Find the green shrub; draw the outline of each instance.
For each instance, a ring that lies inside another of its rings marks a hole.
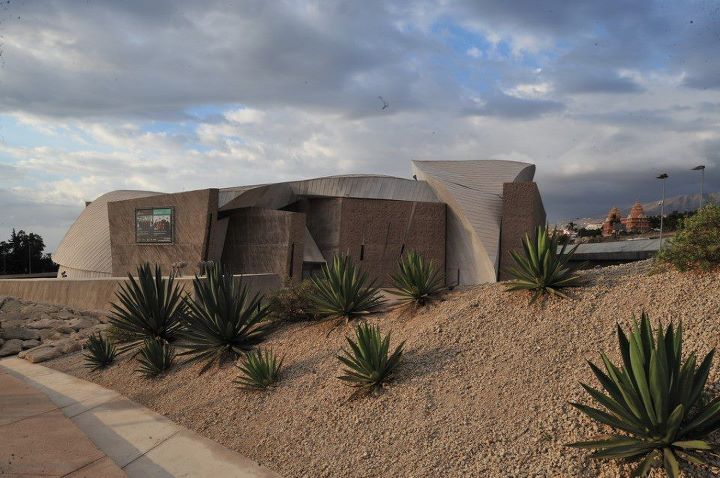
[[[146,339],[139,351],[138,357],[139,367],[136,371],[142,373],[145,377],[150,378],[156,377],[170,369],[174,360],[175,355],[174,348],[168,343],[162,340]]]
[[[716,448],[704,439],[720,427],[720,396],[706,404],[701,400],[715,350],[707,354],[699,367],[696,367],[696,354],[692,353],[682,362],[682,325],[674,329],[671,323],[664,332],[660,325],[655,336],[648,318],[643,312],[640,323],[636,322],[627,336],[618,324],[617,328],[623,365],[619,367],[611,363],[605,354],[601,354],[606,373],[590,362],[592,370],[606,393],[584,384],[580,384],[604,410],[576,403],[571,404],[593,419],[621,432],[608,438],[570,444],[575,447],[595,449],[590,457],[639,460],[634,476],[645,476],[653,466],[663,466],[669,477],[679,477],[679,460],[693,464],[706,464],[706,458]]]
[[[527,290],[532,292],[530,303],[534,302],[540,297],[547,297],[547,295],[555,295],[567,298],[561,289],[579,286],[579,277],[574,275],[568,263],[577,248],[577,246],[566,252],[566,244],[558,250],[558,234],[549,235],[546,228],[539,226],[533,239],[526,234],[523,244],[524,255],[520,254],[516,251],[509,251],[517,266],[509,271],[513,279],[506,291]]]
[[[221,266],[215,265],[207,271],[207,278],[195,277],[193,284],[196,298],[187,300],[188,308],[183,335],[183,345],[187,350],[180,355],[190,355],[190,361],[199,360],[207,361],[201,372],[206,370],[214,363],[219,364],[226,360],[234,360],[242,353],[263,340],[268,331],[270,323],[266,321],[269,311],[268,307],[262,305],[262,296],[258,294],[251,298],[246,287],[230,273],[223,271]]]
[[[437,298],[444,289],[443,281],[439,276],[439,272],[432,260],[426,262],[417,252],[411,251],[398,261],[398,271],[390,276],[392,277],[396,290],[392,291],[393,294],[399,296],[402,302],[413,303],[419,306],[425,305],[428,302]]]
[[[682,220],[680,231],[671,239],[667,240],[667,247],[659,253],[658,258],[663,261],[670,263],[679,270],[683,271],[693,269],[709,270],[720,265],[720,206],[712,205],[707,205],[692,216]]]
[[[351,386],[355,387],[372,389],[380,386],[389,379],[393,371],[398,365],[403,354],[404,340],[389,356],[390,333],[383,338],[380,333],[379,327],[366,324],[359,324],[355,330],[356,340],[346,337],[350,350],[342,350],[343,354],[336,357],[347,367],[339,378]]]
[[[176,338],[185,311],[185,307],[179,286],[175,283],[173,277],[163,278],[160,266],[156,265],[154,275],[150,265],[146,263],[138,267],[137,280],[129,274],[129,281],[121,285],[120,290],[116,293],[120,304],[112,303],[110,322],[125,339],[126,343],[121,348],[121,352],[138,346],[147,339],[161,340],[171,342]]]
[[[322,275],[310,277],[315,288],[311,297],[314,312],[321,317],[332,318],[343,318],[349,320],[359,315],[375,312],[381,308],[384,302],[378,288],[374,287],[374,281],[370,282],[366,273],[359,270],[348,256],[335,256],[331,264],[323,264],[322,269]]]
[[[264,389],[277,383],[280,377],[280,371],[282,366],[283,358],[278,359],[271,350],[265,351],[259,349],[247,353],[245,357],[238,366],[242,375],[234,382],[245,388],[254,389]]]
[[[86,362],[86,367],[94,371],[106,368],[108,366],[113,363],[116,357],[117,353],[115,346],[109,340],[98,333],[99,334],[89,336],[85,345],[86,351],[83,355]]]
[[[311,298],[314,288],[312,281],[306,280],[299,282],[288,280],[281,289],[272,293],[268,296],[268,304],[270,312],[270,319],[278,321],[296,322],[313,320],[316,318],[313,309],[313,304]]]

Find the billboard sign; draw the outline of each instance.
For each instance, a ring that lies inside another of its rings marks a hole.
[[[164,207],[166,208],[157,208],[137,209],[135,212],[135,221],[136,243],[173,243],[174,213],[173,208]]]

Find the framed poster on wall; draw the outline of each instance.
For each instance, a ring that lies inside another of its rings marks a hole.
[[[174,209],[170,207],[158,208],[135,209],[135,233],[136,243],[173,243],[174,219]]]

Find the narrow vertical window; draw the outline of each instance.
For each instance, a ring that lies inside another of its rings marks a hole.
[[[363,244],[360,249],[360,260],[362,261],[364,258],[365,245]]]
[[[291,245],[290,254],[290,258],[289,277],[292,278],[293,276],[294,261],[295,243],[292,243]]]

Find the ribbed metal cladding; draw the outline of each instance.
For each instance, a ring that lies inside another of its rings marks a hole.
[[[277,200],[279,196],[285,197],[288,204],[295,200],[295,196],[349,197],[354,198],[398,200],[428,202],[440,202],[433,191],[425,182],[381,175],[348,175],[344,176],[333,176],[306,180],[272,184],[221,189],[219,193],[219,207],[223,209],[239,207],[282,207],[287,204],[278,205]]]
[[[471,160],[467,161],[412,161],[413,173],[420,179],[426,181],[435,192],[439,199],[447,203],[449,211],[447,237],[446,276],[451,283],[454,277],[461,285],[496,281],[499,260],[499,249],[503,199],[502,200],[503,183],[521,181],[532,181],[536,167],[532,164],[512,161],[483,160]]]
[[[58,277],[65,271],[68,277],[76,278],[108,276],[112,275],[112,262],[109,225],[107,207],[108,202],[139,198],[161,194],[156,192],[143,191],[119,190],[107,193],[92,201],[83,211],[67,232],[53,255],[53,261],[60,265]]]

